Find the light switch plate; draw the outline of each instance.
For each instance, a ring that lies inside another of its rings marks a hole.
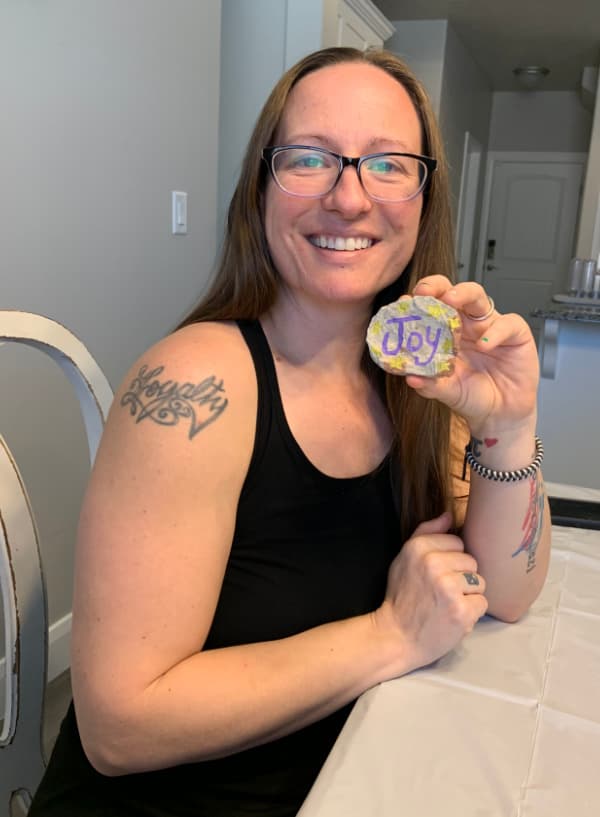
[[[180,191],[172,191],[172,232],[174,235],[187,234],[187,193]]]

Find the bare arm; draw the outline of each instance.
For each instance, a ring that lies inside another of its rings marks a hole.
[[[450,377],[427,381],[422,378],[408,378],[410,384],[425,396],[437,398],[447,404],[466,421],[475,447],[477,460],[491,469],[512,471],[530,465],[535,454],[536,403],[538,379],[538,364],[535,343],[524,320],[516,315],[500,315],[495,311],[485,321],[471,321],[468,314],[485,315],[489,307],[489,299],[479,284],[468,282],[452,287],[449,281],[441,276],[431,276],[417,285],[416,292],[435,295],[461,311],[463,318],[463,338],[454,374]],[[466,550],[476,558],[479,571],[486,579],[486,592],[490,614],[507,621],[515,621],[526,611],[538,595],[545,580],[549,559],[551,526],[541,473],[535,478],[513,483],[494,482],[472,473],[470,479],[470,489],[465,521],[462,533]]]
[[[461,571],[475,569],[474,558],[462,552],[462,542],[446,534],[449,518],[430,523],[405,546],[393,569],[386,602],[374,613],[324,625],[281,640],[203,651],[217,602],[233,536],[237,503],[252,451],[256,409],[256,383],[249,355],[234,326],[194,326],[159,344],[135,366],[116,397],[84,504],[77,547],[72,665],[75,702],[83,745],[93,765],[103,774],[113,775],[150,770],[224,755],[280,737],[329,714],[380,681],[398,676],[447,652],[470,630],[487,605],[480,591],[465,589]],[[169,403],[163,399],[173,386],[181,402]]]
[[[551,527],[548,505],[545,493],[542,474],[538,472],[536,476],[516,483],[497,483],[472,473],[469,503],[463,531],[465,547],[476,559],[479,571],[488,578],[487,593],[490,613],[507,621],[515,621],[525,612],[541,590],[547,573],[550,551]],[[496,470],[514,470],[530,464],[534,455],[533,432],[529,430],[511,439],[508,435],[484,437],[479,445],[474,441],[480,463]],[[486,440],[495,442],[490,446],[486,445]]]
[[[387,675],[403,672],[402,650],[367,616],[321,627],[284,640],[209,651],[202,650],[214,613],[233,536],[237,503],[253,447],[256,410],[256,380],[249,355],[234,326],[196,326],[162,342],[132,368],[114,402],[83,507],[77,546],[72,665],[74,694],[83,744],[93,764],[106,775],[160,768],[191,760],[215,757],[260,743],[296,729],[335,710]]]

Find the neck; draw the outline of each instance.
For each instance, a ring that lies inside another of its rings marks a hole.
[[[371,316],[370,309],[363,304],[329,304],[322,306],[317,304],[303,305],[281,292],[274,306],[262,316],[261,320],[274,354],[284,358],[293,365],[307,365],[325,369],[341,368],[349,372],[358,370],[364,352],[367,326]]]

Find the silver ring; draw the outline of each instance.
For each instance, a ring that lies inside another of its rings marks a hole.
[[[480,584],[477,574],[470,572],[463,572],[463,576],[469,585],[475,586]]]
[[[482,321],[487,319],[494,313],[495,305],[493,299],[488,295],[489,304],[489,308],[487,312],[481,316],[476,316],[472,315],[467,312],[464,313],[467,318],[474,321]]]

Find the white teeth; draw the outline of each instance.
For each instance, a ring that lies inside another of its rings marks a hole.
[[[340,251],[351,251],[369,248],[373,243],[372,239],[365,237],[353,237],[345,238],[338,236],[337,237],[331,236],[320,235],[318,236],[310,237],[310,241],[316,246]]]

